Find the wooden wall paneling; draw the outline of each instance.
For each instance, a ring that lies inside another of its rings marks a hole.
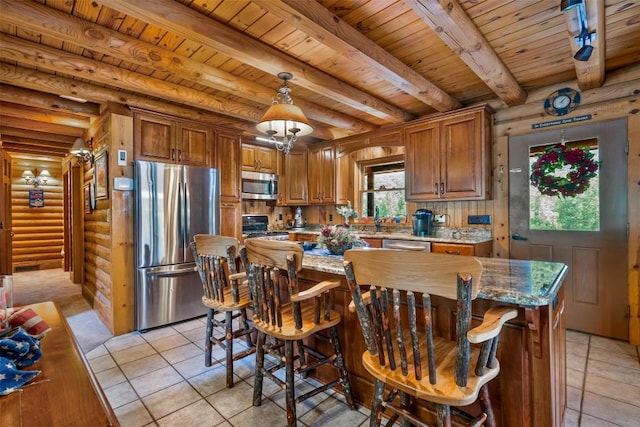
[[[509,258],[510,249],[508,198],[509,184],[508,161],[508,137],[503,135],[494,138],[493,151],[493,193],[494,197],[492,201],[492,232],[494,244],[493,251],[493,256],[499,258]]]
[[[628,182],[629,228],[628,272],[630,315],[629,329],[630,343],[636,346],[640,346],[640,114],[629,115],[627,124],[629,145],[628,163]]]

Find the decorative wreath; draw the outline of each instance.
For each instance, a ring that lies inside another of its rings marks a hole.
[[[539,156],[533,165],[530,180],[532,185],[538,188],[541,194],[551,196],[573,197],[584,192],[589,188],[591,179],[595,177],[599,162],[594,160],[594,154],[587,148],[570,148],[563,144],[557,144],[546,149],[544,153]],[[563,176],[557,176],[553,173],[568,166],[570,170]]]

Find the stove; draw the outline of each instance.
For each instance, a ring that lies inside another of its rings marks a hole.
[[[284,231],[279,231],[269,230],[268,216],[261,214],[244,214],[242,217],[242,233],[248,238],[263,238],[277,240],[288,240],[288,232]]]

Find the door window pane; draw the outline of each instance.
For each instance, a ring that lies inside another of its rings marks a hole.
[[[566,158],[565,165],[558,169],[552,170],[540,167],[539,158],[547,153],[555,151],[550,149],[556,148],[561,149],[562,143],[531,147],[529,154],[529,177],[536,170],[545,170],[539,177],[553,177],[554,184],[549,185],[541,184],[537,186],[529,181],[530,212],[529,223],[529,229],[534,230],[582,231],[599,231],[600,227],[599,184],[599,165],[594,177],[588,179],[588,188],[582,192],[578,189],[583,178],[587,173],[584,165],[599,161],[598,140],[589,140],[565,143],[564,153],[568,153]],[[576,161],[574,156],[580,152],[574,149],[584,150],[586,153],[590,153],[594,156],[588,160]],[[547,195],[541,193],[540,188],[545,188],[555,194]],[[562,190],[568,191],[569,195],[562,195]]]

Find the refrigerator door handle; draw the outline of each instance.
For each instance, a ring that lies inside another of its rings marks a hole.
[[[190,250],[189,232],[191,229],[190,218],[191,220],[191,210],[190,206],[191,202],[190,197],[190,192],[188,183],[185,182],[184,184],[183,219],[183,229],[184,255],[184,260],[189,260],[188,254]]]
[[[167,271],[159,272],[148,272],[147,275],[149,277],[169,277],[192,273],[196,271],[196,267],[192,265],[192,267],[185,268],[178,270]]]

